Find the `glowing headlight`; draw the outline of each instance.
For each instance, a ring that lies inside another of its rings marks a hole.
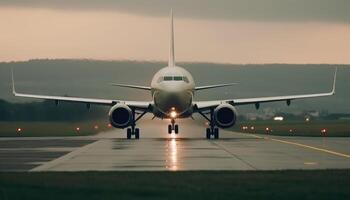
[[[176,111],[171,111],[170,114],[171,119],[172,118],[176,118],[177,116],[177,115]]]

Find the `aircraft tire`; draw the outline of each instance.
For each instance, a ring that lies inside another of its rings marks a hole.
[[[127,139],[131,139],[132,133],[131,128],[128,128],[127,131]]]

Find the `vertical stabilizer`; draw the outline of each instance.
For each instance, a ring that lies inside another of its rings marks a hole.
[[[174,32],[173,15],[173,11],[171,8],[170,15],[170,44],[169,57],[169,61],[168,66],[171,67],[175,66],[175,62],[174,47]]]

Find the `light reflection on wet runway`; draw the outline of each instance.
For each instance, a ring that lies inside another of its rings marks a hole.
[[[177,138],[176,140],[176,135],[173,135],[173,137],[169,139],[168,139],[167,143],[167,147],[166,152],[167,150],[166,167],[168,169],[174,171],[178,170],[178,158],[180,142]]]

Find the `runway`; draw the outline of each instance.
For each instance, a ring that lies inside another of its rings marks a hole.
[[[194,125],[187,121],[182,124],[179,135],[167,135],[166,130],[166,121],[154,123],[141,123],[142,133],[140,140],[124,140],[125,135],[123,130],[117,130],[101,133],[95,136],[82,137],[36,138],[0,138],[0,171],[105,171],[122,170],[149,171],[158,170],[162,171],[195,170],[274,170],[297,169],[350,169],[350,138],[293,137],[281,137],[240,133],[221,130],[221,140],[210,140],[204,139],[204,126]]]

